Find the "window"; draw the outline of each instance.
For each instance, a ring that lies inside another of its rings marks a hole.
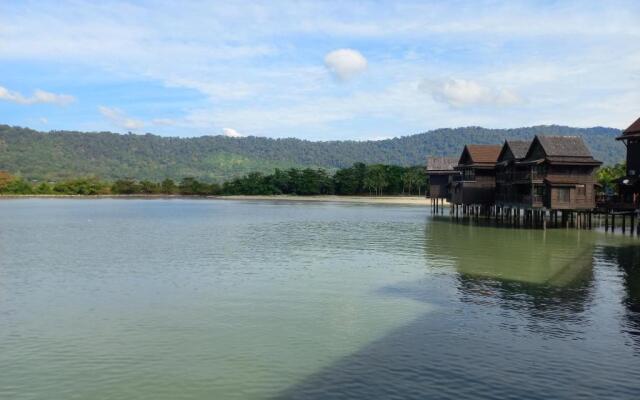
[[[586,195],[586,186],[584,185],[576,185],[576,195],[579,197],[585,197]]]
[[[556,190],[558,194],[558,201],[561,202],[569,202],[570,200],[570,189],[568,188],[557,188]]]
[[[546,173],[546,168],[544,165],[540,164],[535,166],[534,173],[536,176],[541,177],[545,175]]]
[[[475,174],[473,169],[468,168],[463,170],[463,180],[468,181],[474,181],[475,179]]]

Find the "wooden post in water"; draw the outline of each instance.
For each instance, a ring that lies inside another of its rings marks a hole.
[[[614,232],[615,230],[615,215],[613,212],[611,215],[611,232]]]

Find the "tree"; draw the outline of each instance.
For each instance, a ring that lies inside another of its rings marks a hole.
[[[365,179],[365,183],[370,189],[374,190],[376,195],[381,195],[388,184],[385,167],[386,166],[378,164],[379,165],[373,165],[367,168]]]
[[[114,182],[111,189],[113,193],[120,194],[135,194],[140,193],[141,188],[135,180],[131,179],[122,179]]]
[[[165,194],[173,194],[177,193],[178,189],[175,183],[172,179],[167,178],[162,181],[162,182],[160,186],[160,191]]]
[[[615,181],[625,176],[626,174],[626,163],[619,163],[612,166],[605,166],[598,169],[596,176],[597,181],[602,186],[605,191],[615,191]]]
[[[0,190],[16,178],[12,176],[12,175],[5,171],[0,171]]]

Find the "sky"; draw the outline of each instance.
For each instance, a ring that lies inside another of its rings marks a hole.
[[[640,1],[277,1],[250,2],[216,1],[20,1],[0,0],[0,123],[49,130],[105,131],[187,137],[207,135],[289,137],[316,140],[373,140],[408,135],[438,128],[469,126],[508,128],[546,124],[626,128],[640,115]]]

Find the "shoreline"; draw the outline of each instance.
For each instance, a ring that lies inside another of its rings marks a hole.
[[[290,202],[322,202],[372,204],[407,205],[414,206],[430,206],[429,198],[421,196],[350,196],[328,195],[312,195],[308,196],[288,195],[253,195],[199,196],[155,194],[140,195],[139,193],[134,195],[0,195],[0,200],[23,199],[191,199],[214,200],[257,201]],[[448,206],[447,202],[444,206]]]
[[[371,204],[406,205],[415,206],[430,206],[430,199],[422,196],[353,196],[321,195],[300,196],[292,195],[232,195],[230,196],[215,196],[215,198],[222,200],[259,201],[272,201],[276,202],[281,201],[310,202],[333,202],[348,203]]]

